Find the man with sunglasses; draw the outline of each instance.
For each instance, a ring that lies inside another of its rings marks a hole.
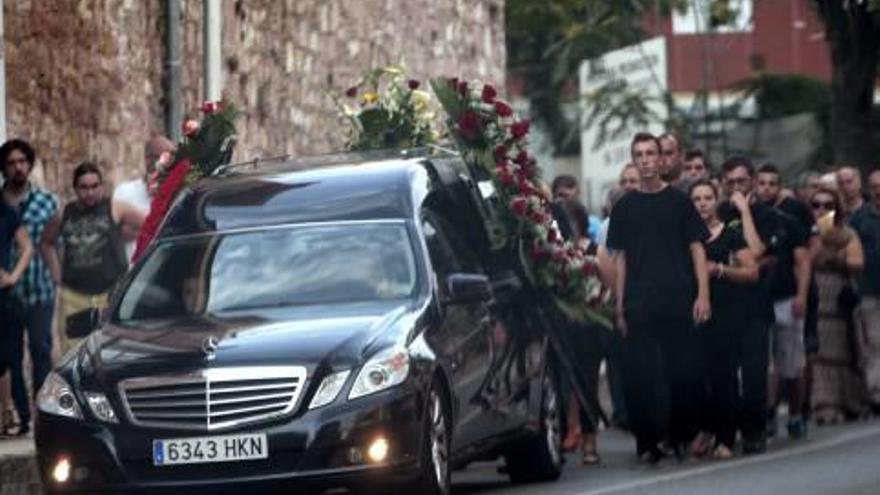
[[[761,281],[750,293],[744,307],[753,308],[751,323],[741,334],[740,364],[742,371],[742,424],[745,454],[763,452],[766,448],[766,436],[775,434],[775,416],[771,416],[771,421],[765,422],[767,404],[775,404],[775,391],[767,388],[768,348],[772,337],[774,356],[774,372],[779,374],[787,387],[789,407],[792,412],[788,425],[789,434],[793,439],[805,436],[805,423],[802,415],[805,393],[806,350],[804,340],[804,319],[806,312],[809,277],[808,237],[795,218],[761,201],[754,192],[755,182],[754,165],[745,157],[732,157],[722,167],[725,188],[731,201],[719,206],[719,215],[726,223],[744,219],[743,212],[750,209],[759,239],[755,239],[744,227],[745,238],[761,262]]]
[[[867,202],[851,216],[850,225],[858,234],[863,246],[865,263],[858,285],[860,297],[860,310],[863,326],[864,355],[865,365],[864,371],[868,393],[868,401],[875,412],[880,413],[880,170],[875,170],[867,177],[872,201]]]

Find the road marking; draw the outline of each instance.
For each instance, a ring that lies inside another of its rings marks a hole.
[[[644,479],[577,493],[573,495],[604,495],[643,488],[657,484],[693,477],[700,476],[720,471],[802,455],[844,444],[852,441],[865,439],[873,436],[880,435],[880,425],[866,429],[847,433],[837,437],[789,449],[771,453],[740,458],[730,461],[718,461],[718,463],[684,471],[657,476],[648,479]]]

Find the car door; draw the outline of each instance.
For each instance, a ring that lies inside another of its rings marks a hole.
[[[480,273],[481,269],[473,253],[447,223],[436,215],[426,214],[423,218],[422,227],[431,262],[438,286],[441,324],[429,338],[429,342],[439,354],[451,373],[455,426],[452,439],[455,450],[491,436],[495,431],[494,425],[484,393],[488,372],[491,366],[490,343],[490,313],[488,309],[489,302],[448,303],[447,277],[454,273]]]

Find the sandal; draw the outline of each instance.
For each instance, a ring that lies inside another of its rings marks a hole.
[[[734,456],[733,452],[729,448],[723,444],[717,445],[712,453],[712,458],[716,460],[728,460],[733,458]]]
[[[712,442],[713,440],[712,435],[700,431],[690,444],[690,451],[692,456],[699,458],[710,454],[712,450]]]
[[[7,436],[11,436],[13,433],[19,426],[18,422],[16,420],[15,412],[9,409],[2,411],[2,424],[0,424],[0,435]]]
[[[583,436],[579,427],[576,429],[570,429],[563,442],[562,447],[563,452],[571,452],[576,451],[583,441]]]
[[[601,459],[597,452],[596,443],[596,437],[594,433],[590,435],[585,435],[583,440],[582,453],[582,464],[587,465],[596,465],[600,463]]]
[[[601,459],[597,452],[593,451],[584,451],[582,458],[582,464],[587,465],[597,465],[601,463]]]

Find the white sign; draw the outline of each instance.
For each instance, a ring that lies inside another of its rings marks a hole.
[[[668,89],[666,47],[665,38],[659,37],[644,42],[607,53],[600,58],[583,62],[580,68],[580,91],[582,95],[590,95],[610,83],[622,80],[626,82],[627,92],[636,92],[641,95],[656,118],[643,127],[625,129],[616,137],[610,136],[601,144],[598,139],[601,130],[598,124],[582,128],[581,137],[582,175],[587,205],[593,213],[599,213],[608,191],[616,184],[623,166],[630,161],[630,141],[636,132],[648,132],[659,134],[664,132],[663,122],[668,114],[662,97]],[[584,108],[585,119],[590,113],[590,108]],[[585,105],[589,98],[584,98]],[[611,127],[616,128],[616,121]]]

